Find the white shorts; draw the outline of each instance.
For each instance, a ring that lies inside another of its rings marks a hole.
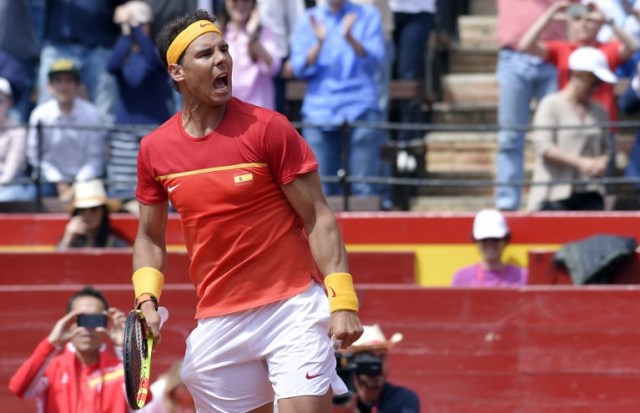
[[[332,342],[328,335],[330,313],[325,293],[318,284],[313,283],[306,291],[289,299],[242,312],[199,320],[197,327],[189,334],[181,375],[194,399],[198,413],[243,413],[280,399],[301,396],[326,394],[330,385],[335,395],[346,393],[348,389],[336,373],[336,363]]]

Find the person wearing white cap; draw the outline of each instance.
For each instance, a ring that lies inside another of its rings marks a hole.
[[[13,101],[12,89],[8,80],[4,78],[0,78],[0,202],[15,201],[26,201],[33,200],[35,196],[35,187],[26,180],[26,132],[25,128],[18,125],[8,116],[8,112],[12,105]],[[19,182],[21,178],[26,181]]]
[[[388,363],[388,356],[391,349],[403,340],[403,334],[398,332],[387,338],[378,324],[364,325],[364,331],[362,336],[350,346],[346,354],[350,362],[352,374],[352,382],[350,388],[354,388],[357,408],[351,411],[361,413],[375,412],[380,413],[416,413],[420,412],[420,400],[416,393],[408,388],[390,383],[387,379],[389,374]],[[351,405],[347,401],[345,405]]]
[[[74,183],[74,195],[72,215],[65,228],[64,234],[57,246],[58,251],[70,248],[97,247],[127,247],[131,245],[112,230],[110,223],[110,212],[118,209],[120,203],[116,200],[111,200],[107,198],[103,182],[98,179]]]
[[[604,108],[592,99],[592,95],[601,83],[615,83],[616,77],[610,70],[603,52],[593,47],[584,47],[576,50],[569,56],[569,67],[571,71],[569,82],[562,90],[543,99],[536,110],[533,123],[534,127],[532,138],[536,154],[533,176],[534,185],[529,189],[528,210],[604,210],[604,186],[594,180],[606,175],[609,162],[611,158],[611,145],[607,130],[599,125],[607,121],[608,117]],[[569,128],[580,124],[582,128]]]
[[[460,269],[453,275],[452,286],[457,287],[516,287],[527,284],[527,271],[518,266],[503,262],[503,253],[510,239],[510,231],[504,216],[500,211],[493,209],[485,209],[478,212],[474,218],[472,236],[477,245],[481,258],[480,262]]]

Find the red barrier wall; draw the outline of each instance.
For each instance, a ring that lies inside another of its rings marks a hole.
[[[417,390],[423,404],[423,413],[479,413],[514,412],[535,413],[640,412],[640,393],[636,390],[640,377],[640,360],[637,356],[637,344],[640,339],[640,318],[635,316],[640,298],[640,289],[634,287],[618,288],[530,287],[522,290],[512,289],[429,289],[412,286],[368,285],[357,288],[362,304],[361,317],[365,323],[379,323],[388,336],[399,330],[406,338],[393,349],[390,358],[391,381]],[[39,340],[46,336],[55,321],[61,316],[67,297],[81,285],[45,286],[0,286],[0,355],[0,381],[4,384]],[[163,332],[163,341],[157,350],[153,376],[170,366],[171,361],[182,354],[184,340],[194,323],[192,319],[194,298],[190,285],[169,284],[162,301],[172,312]],[[130,307],[131,293],[128,285],[101,285],[114,306]],[[9,393],[5,385],[0,390],[0,404],[4,413],[21,413],[32,408]]]
[[[554,264],[553,259],[556,251],[540,250],[533,250],[529,252],[529,273],[528,284],[533,285],[562,284],[567,285],[573,284],[570,274],[564,266]],[[611,272],[610,279],[610,284],[640,284],[640,251],[636,253],[621,263]]]
[[[428,213],[354,212],[336,214],[340,226],[347,244],[469,244],[474,213]],[[609,212],[595,213],[591,212],[521,213],[505,213],[512,232],[511,243],[522,244],[559,244],[590,236],[596,233],[614,234],[634,237],[640,241],[640,213],[632,212]],[[0,214],[0,245],[32,245],[55,244],[63,232],[68,216],[64,214]],[[113,214],[113,225],[127,238],[132,240],[137,230],[137,218],[129,214]],[[177,215],[171,214],[168,222],[167,243],[176,245],[185,243]]]
[[[44,284],[94,284],[117,284],[130,282],[132,263],[131,251],[127,249],[94,249],[82,251],[16,253],[12,252],[0,252],[0,285],[12,285],[18,283],[27,283],[31,285]],[[411,252],[349,252],[348,256],[350,268],[357,283],[400,283],[415,284],[415,254]],[[181,283],[189,283],[188,269],[189,259],[187,253],[169,252],[167,260],[166,282]]]

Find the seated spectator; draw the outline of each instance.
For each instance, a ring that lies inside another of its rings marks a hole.
[[[346,0],[331,0],[307,10],[296,26],[292,40],[291,64],[295,77],[307,81],[307,88],[301,111],[305,126],[302,134],[309,143],[318,160],[320,176],[325,177],[337,177],[340,170],[348,170],[349,175],[355,178],[381,176],[382,166],[380,159],[380,151],[385,134],[375,127],[364,125],[353,127],[345,132],[341,126],[345,122],[381,122],[382,116],[378,102],[378,86],[376,82],[376,75],[384,56],[384,41],[380,12],[372,5],[356,5]],[[379,195],[379,186],[365,181],[351,184],[351,194],[358,196]],[[342,189],[339,183],[324,183],[323,188],[326,195],[341,195]]]
[[[88,181],[76,183],[74,187],[75,194],[73,204],[73,210],[70,219],[66,225],[64,234],[57,247],[59,251],[71,248],[96,247],[127,247],[131,245],[113,231],[110,224],[110,208],[114,210],[119,203],[108,199],[102,181],[95,179]]]
[[[232,82],[233,86],[232,92],[233,96],[252,104],[271,109],[275,109],[275,87],[272,79],[278,74],[282,63],[279,55],[275,37],[270,28],[261,24],[259,13],[255,0],[245,0],[241,1],[225,0],[220,19],[220,28],[229,46],[229,51],[233,60]]]
[[[104,176],[105,139],[103,130],[91,129],[86,127],[98,128],[103,122],[95,105],[79,97],[80,87],[80,74],[75,61],[67,59],[59,59],[54,62],[49,71],[49,87],[54,98],[37,106],[30,116],[30,128],[27,141],[27,158],[30,165],[38,172],[43,183],[41,187],[43,196],[57,196],[63,201],[70,201],[73,196],[72,183]],[[39,132],[38,124],[42,125],[42,136],[38,136]]]
[[[165,122],[171,115],[168,104],[171,99],[169,77],[160,59],[151,36],[152,28],[152,10],[145,2],[136,0],[117,7],[114,16],[114,21],[120,25],[122,32],[117,41],[107,64],[107,70],[115,76],[118,85],[119,99],[116,111],[115,123],[119,125],[149,125],[156,126]],[[119,198],[125,201],[135,198],[137,154],[142,136],[147,130],[134,131],[124,130],[117,130],[109,134],[109,154],[107,162],[108,192],[110,196]]]
[[[48,336],[39,343],[29,357],[10,378],[9,387],[13,393],[26,400],[38,400],[39,411],[50,413],[129,413],[125,397],[123,364],[121,359],[126,317],[122,311],[109,305],[103,293],[91,287],[86,287],[71,296],[68,302],[66,314],[56,322]],[[83,323],[87,315],[100,322]],[[41,320],[25,320],[25,323],[39,321]]]
[[[151,386],[150,390],[154,397],[148,404],[138,411],[142,413],[196,413],[195,405],[192,397],[179,375],[182,367],[182,361],[178,361],[172,365],[170,369],[159,377]]]
[[[0,202],[13,201],[24,201],[33,200],[35,196],[35,188],[28,182],[18,182],[19,179],[26,179],[25,171],[26,169],[26,132],[24,128],[19,126],[7,116],[8,111],[12,104],[12,91],[8,80],[0,77]]]
[[[395,333],[388,341],[378,324],[364,326],[364,333],[348,350],[351,354],[351,359],[355,367],[353,382],[357,399],[358,413],[420,413],[420,400],[415,392],[407,388],[390,383],[387,379],[389,372],[388,359],[389,351],[404,338],[401,333]]]
[[[476,244],[481,257],[481,262],[460,269],[454,274],[452,286],[457,287],[505,287],[525,285],[527,281],[527,271],[517,266],[504,263],[502,257],[505,249],[510,239],[510,232],[505,218],[500,211],[492,209],[486,209],[477,213],[473,223],[472,238]]]
[[[591,98],[600,83],[616,83],[616,77],[609,68],[604,53],[593,47],[584,47],[573,52],[569,58],[570,78],[568,84],[559,92],[549,95],[540,102],[534,117],[532,139],[536,154],[536,158],[532,180],[537,183],[549,183],[545,185],[533,185],[529,191],[528,210],[604,210],[604,185],[593,180],[605,176],[612,154],[607,129],[599,126],[608,120],[605,109]]]

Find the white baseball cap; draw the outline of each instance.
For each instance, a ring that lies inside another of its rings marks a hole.
[[[603,52],[596,48],[592,47],[580,47],[571,53],[569,57],[569,69],[571,70],[589,72],[596,76],[600,80],[607,83],[615,83],[617,79],[616,75],[610,70],[607,59]]]
[[[504,238],[510,232],[503,214],[499,211],[494,209],[485,209],[476,214],[473,224],[473,238],[476,240],[480,240],[490,238]]]
[[[0,77],[0,93],[1,93],[7,96],[12,96],[12,92],[10,84],[8,80],[4,78]]]

